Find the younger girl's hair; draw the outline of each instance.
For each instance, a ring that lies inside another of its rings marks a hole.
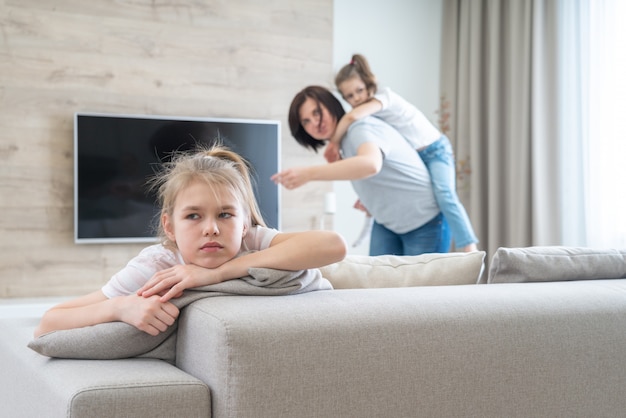
[[[368,62],[364,56],[360,54],[354,54],[351,59],[350,63],[345,65],[340,69],[335,78],[335,85],[338,89],[340,84],[347,80],[358,76],[364,83],[371,96],[377,92],[377,83],[375,75],[372,72],[368,63]]]
[[[317,152],[319,148],[324,146],[324,142],[311,137],[304,129],[300,120],[300,109],[307,99],[311,99],[316,102],[318,111],[320,115],[320,125],[322,122],[321,104],[329,111],[330,115],[338,121],[344,116],[345,112],[341,103],[329,90],[321,86],[308,86],[296,94],[291,103],[288,116],[288,121],[291,133],[298,143],[304,147],[309,148]]]
[[[163,163],[163,170],[159,171],[150,181],[150,188],[157,191],[158,202],[161,208],[161,216],[165,214],[172,215],[178,194],[193,182],[202,181],[213,188],[224,187],[232,193],[242,205],[247,214],[246,226],[265,226],[252,187],[249,164],[244,158],[218,143],[209,147],[198,146],[195,152],[182,152],[174,153],[170,161]],[[161,222],[159,222],[158,234],[163,245],[173,245],[167,238]]]

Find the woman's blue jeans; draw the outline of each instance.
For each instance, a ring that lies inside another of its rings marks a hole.
[[[440,212],[436,217],[422,226],[406,233],[402,234],[397,234],[374,221],[370,239],[370,255],[373,256],[390,254],[391,255],[417,255],[427,253],[443,253],[448,252],[451,244],[450,232],[446,220]]]

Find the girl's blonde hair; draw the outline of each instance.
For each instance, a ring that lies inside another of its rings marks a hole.
[[[340,69],[335,78],[335,84],[338,89],[340,84],[347,80],[358,76],[364,83],[371,96],[377,92],[377,83],[375,75],[371,71],[368,61],[362,54],[354,54],[351,59],[350,63],[345,65]]]
[[[218,143],[210,147],[198,147],[195,152],[184,152],[174,153],[170,161],[163,164],[163,169],[154,176],[150,182],[151,190],[156,190],[159,204],[161,208],[161,219],[164,213],[172,216],[178,194],[192,183],[199,180],[214,188],[219,187],[226,187],[241,204],[246,212],[247,218],[245,222],[246,226],[265,226],[253,190],[250,174],[250,165],[243,157]],[[172,245],[167,238],[161,221],[159,223],[158,234],[163,245]]]

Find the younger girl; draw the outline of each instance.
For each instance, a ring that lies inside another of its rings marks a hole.
[[[335,83],[342,96],[354,108],[341,119],[333,136],[330,140],[324,155],[330,163],[339,159],[338,145],[352,123],[367,116],[373,115],[383,120],[398,130],[404,137],[418,152],[429,171],[436,200],[450,227],[456,248],[468,252],[477,250],[477,240],[467,214],[455,190],[455,163],[451,145],[447,137],[441,134],[418,109],[388,88],[378,91],[376,79],[363,55],[354,54],[350,63],[341,68],[335,79]]]
[[[342,238],[332,231],[312,231],[296,233],[282,233],[266,227],[261,216],[252,190],[247,163],[237,154],[223,147],[216,146],[193,154],[180,154],[168,164],[153,185],[157,189],[162,210],[160,228],[161,243],[146,248],[108,281],[101,290],[58,305],[46,312],[35,332],[35,337],[54,330],[77,328],[106,322],[123,321],[151,335],[157,335],[173,324],[180,311],[168,299],[179,296],[184,289],[217,283],[246,276],[250,267],[298,270],[318,267],[339,261],[345,256],[346,247]]]

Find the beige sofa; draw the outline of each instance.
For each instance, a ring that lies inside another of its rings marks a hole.
[[[0,400],[3,415],[14,417],[502,417],[620,417],[626,410],[626,397],[623,393],[626,376],[626,280],[613,277],[626,277],[624,255],[612,253],[617,272],[593,268],[588,280],[494,284],[501,272],[513,278],[516,260],[509,256],[506,263],[494,260],[484,285],[445,285],[410,287],[325,290],[287,296],[223,296],[199,300],[184,308],[179,321],[175,366],[157,359],[85,360],[49,359],[27,348],[37,318],[0,321],[2,364]],[[589,264],[589,259],[572,264],[566,254],[567,269]],[[537,264],[524,258],[531,271]],[[552,258],[541,262],[559,266]],[[554,269],[543,269],[551,277]]]

